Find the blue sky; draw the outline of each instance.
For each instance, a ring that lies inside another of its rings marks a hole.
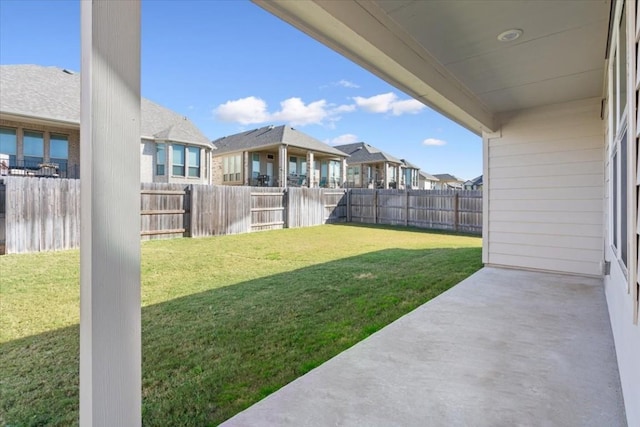
[[[329,144],[364,141],[399,158],[405,158],[430,174],[451,173],[466,180],[482,174],[482,147],[481,138],[419,103],[372,74],[248,1],[238,0],[160,1],[148,0],[142,2],[142,96],[187,116],[211,139],[270,124],[287,124]],[[80,70],[79,1],[63,0],[40,1],[30,0],[0,0],[0,64],[35,64]]]

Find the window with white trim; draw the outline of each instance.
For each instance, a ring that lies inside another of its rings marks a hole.
[[[155,170],[157,176],[161,176],[165,175],[166,155],[166,146],[163,142],[156,145],[156,172]]]
[[[610,113],[609,117],[610,135],[610,174],[611,189],[610,208],[610,239],[613,250],[623,270],[627,275],[628,259],[628,178],[628,131],[627,67],[626,18],[625,8],[618,12],[615,26],[612,34],[609,71],[609,103]]]
[[[235,154],[223,157],[223,182],[240,182],[242,174],[242,154]]]

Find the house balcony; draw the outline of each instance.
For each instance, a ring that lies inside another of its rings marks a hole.
[[[538,426],[625,426],[626,422],[616,357],[602,280],[597,278],[494,268],[484,268],[459,284],[227,421],[224,426],[460,426],[464,425],[483,426],[515,425]]]
[[[47,162],[24,160],[14,160],[8,165],[0,164],[0,176],[44,177],[51,178],[61,178],[80,179],[79,165],[71,165],[65,162]]]

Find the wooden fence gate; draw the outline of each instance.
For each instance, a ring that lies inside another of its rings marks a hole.
[[[251,231],[257,231],[277,229],[281,229],[285,227],[286,215],[286,192],[279,188],[259,187],[253,187],[251,190]]]
[[[144,240],[174,237],[178,235],[185,237],[189,236],[190,222],[190,192],[188,186],[179,184],[160,184],[144,183],[141,189],[141,236]]]

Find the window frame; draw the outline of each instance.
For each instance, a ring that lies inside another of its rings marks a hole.
[[[18,133],[16,128],[0,127],[0,131],[7,131],[12,132],[13,138],[13,154],[9,153],[10,152],[5,152],[0,149],[0,153],[9,155],[9,167],[17,166],[17,161],[18,139]]]
[[[167,143],[156,143],[155,160],[155,166],[154,171],[156,176],[166,176],[167,151]]]
[[[186,167],[186,146],[181,144],[172,144],[172,166],[171,173],[172,171],[172,176],[177,177],[185,177]],[[175,153],[179,150],[182,154],[182,163],[177,163]],[[176,167],[181,168],[182,173],[176,173]]]
[[[58,171],[65,172],[67,171],[69,154],[69,136],[64,134],[56,133],[50,133],[49,138],[49,156],[48,160],[49,162],[57,165]],[[52,156],[54,141],[64,141],[66,145],[66,156],[64,157]]]
[[[628,92],[627,60],[629,53],[629,45],[627,41],[626,22],[627,16],[623,2],[622,7],[616,8],[612,33],[608,68],[609,128],[609,162],[610,196],[608,205],[609,219],[609,240],[611,251],[615,256],[623,274],[625,282],[628,286],[631,248],[629,246],[630,241],[628,233],[631,229],[629,211],[630,206],[629,189],[629,174],[631,169],[629,164],[630,144],[628,113],[631,101]],[[621,46],[626,47],[620,52]],[[620,40],[624,39],[621,45]]]
[[[44,163],[45,158],[44,153],[45,155],[45,132],[41,131],[28,130],[24,130],[22,136],[22,159],[25,169],[39,169],[40,165]],[[40,146],[39,149],[40,155],[26,154],[27,142],[28,134],[35,135],[39,136],[35,142],[39,142]]]
[[[242,182],[242,165],[243,157],[242,153],[235,153],[223,156],[222,161],[222,169],[223,183],[238,183]]]

